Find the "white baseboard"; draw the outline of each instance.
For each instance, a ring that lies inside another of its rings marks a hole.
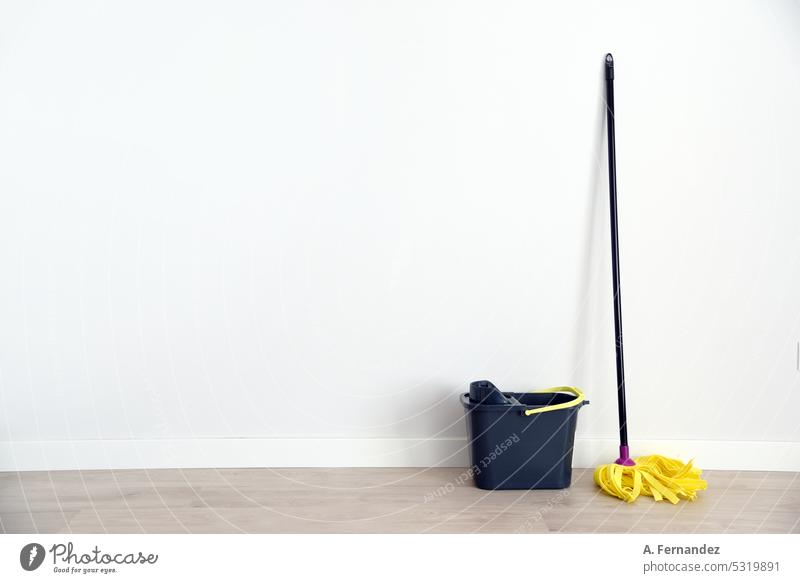
[[[0,471],[22,471],[154,468],[256,467],[465,467],[469,464],[465,438],[338,439],[303,438],[190,438],[182,439],[36,441],[0,442]],[[781,471],[800,471],[800,442],[790,442],[642,440],[632,446],[632,455],[656,453],[684,459],[693,458],[702,469]],[[578,437],[576,441],[573,462],[574,467],[587,468],[613,461],[616,456],[616,444],[613,439]]]

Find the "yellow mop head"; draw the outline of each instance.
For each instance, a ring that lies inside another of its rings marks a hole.
[[[594,473],[594,481],[602,490],[627,502],[633,502],[641,494],[653,497],[657,501],[666,499],[675,504],[682,498],[689,500],[695,500],[698,491],[707,489],[707,482],[701,478],[701,470],[693,466],[692,461],[686,464],[678,460],[658,455],[637,457],[634,465],[608,464],[597,467]]]

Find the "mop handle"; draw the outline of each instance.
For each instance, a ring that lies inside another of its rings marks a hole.
[[[613,286],[616,360],[617,392],[620,441],[620,447],[627,450],[628,444],[623,350],[622,313],[620,285],[618,241],[618,229],[616,173],[614,92],[613,86],[614,76],[614,64],[613,57],[609,52],[605,57],[606,106],[608,151],[608,162],[609,184],[612,268]]]

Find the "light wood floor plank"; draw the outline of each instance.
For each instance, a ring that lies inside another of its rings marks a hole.
[[[118,470],[0,473],[0,525],[5,533],[270,533],[470,533],[497,533],[598,532],[602,533],[747,532],[781,533],[798,532],[800,519],[800,481],[795,473],[778,472],[706,472],[710,485],[697,501],[674,506],[644,498],[630,505],[599,493],[592,482],[591,471],[575,469],[571,489],[559,491],[484,491],[473,487],[458,468],[267,468],[259,469]]]

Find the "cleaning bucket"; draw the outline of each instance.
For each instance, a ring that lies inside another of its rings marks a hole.
[[[582,406],[588,404],[582,392],[574,387],[557,387],[536,392],[522,393],[503,393],[489,381],[477,381],[470,384],[470,392],[460,396],[465,410],[470,451],[471,474],[477,487],[483,489],[560,489],[569,487],[571,480],[574,439],[578,412]]]

